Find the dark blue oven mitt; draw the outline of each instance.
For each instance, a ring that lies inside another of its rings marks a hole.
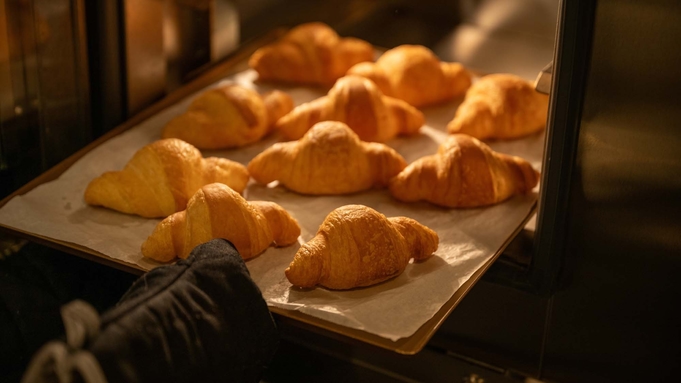
[[[174,264],[157,268],[138,279],[115,307],[99,318],[93,307],[82,301],[73,301],[61,309],[66,335],[65,342],[55,341],[46,344],[34,357],[24,376],[23,382],[64,382],[81,381],[91,383],[110,382],[258,382],[262,372],[273,356],[278,344],[278,335],[273,320],[258,288],[253,282],[241,257],[232,244],[225,240],[217,239],[196,247],[187,259]]]

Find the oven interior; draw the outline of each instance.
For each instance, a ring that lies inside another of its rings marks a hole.
[[[538,378],[560,381],[588,381],[617,376],[666,377],[679,354],[672,344],[679,340],[678,316],[668,309],[681,295],[674,274],[679,271],[678,212],[679,132],[674,127],[678,119],[679,51],[679,6],[665,1],[646,2],[521,0],[404,1],[224,0],[0,0],[0,196],[5,196],[87,144],[270,31],[310,21],[324,21],[344,36],[360,37],[383,49],[403,44],[423,44],[445,61],[458,61],[477,73],[509,72],[533,81],[550,62],[555,62],[549,128],[547,140],[539,218],[530,222],[442,325],[423,351],[409,358],[294,324],[281,324],[282,346],[263,381],[455,381],[474,382],[531,381]]]
[[[475,73],[509,72],[532,81],[553,58],[559,1],[555,0],[512,1],[487,0],[445,1],[362,0],[328,1],[125,0],[93,2],[64,0],[50,1],[0,1],[0,79],[2,83],[0,99],[0,173],[3,197],[90,142],[223,60],[232,53],[276,28],[288,28],[307,21],[323,21],[343,35],[365,39],[380,48],[388,49],[403,44],[420,44],[429,47],[443,60],[460,62]],[[264,380],[281,381],[312,381],[402,380],[437,381],[457,376],[473,379],[490,371],[500,375],[536,376],[546,300],[531,292],[526,275],[531,263],[534,220],[509,247],[421,353],[413,357],[405,357],[292,325],[282,326],[282,350]],[[498,329],[493,318],[504,317],[505,329]],[[498,301],[492,308],[485,301]],[[424,363],[438,368],[424,368]],[[302,366],[292,370],[290,364]]]

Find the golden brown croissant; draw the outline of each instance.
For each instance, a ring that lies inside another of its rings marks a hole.
[[[464,100],[457,110],[454,118],[447,126],[448,132],[467,134],[482,140],[491,139],[513,139],[543,130],[546,124],[548,109],[548,96],[535,91],[532,85],[527,81],[519,77],[508,74],[494,74],[485,76],[468,90]]]
[[[193,101],[186,112],[172,119],[164,128],[162,132],[162,138],[179,138],[201,149],[220,149],[244,146],[258,141],[269,132],[279,118],[293,109],[293,101],[290,96],[283,92],[277,91],[270,92],[262,96],[253,90],[235,84],[231,84],[206,91]]]
[[[362,40],[354,38],[340,38],[333,29],[322,23],[316,22],[301,25],[292,29],[277,42],[259,49],[252,55],[249,61],[249,66],[258,72],[259,79],[309,84],[330,85],[344,74],[352,65],[365,61],[373,61],[374,49],[370,44]]]
[[[334,210],[327,216],[314,237],[299,249],[290,265],[285,271],[286,278],[295,286],[308,288],[319,285],[332,289],[345,289],[376,284],[401,274],[412,257],[417,261],[428,259],[438,247],[439,238],[434,231],[407,217],[386,218],[383,214],[363,205],[347,205]]]
[[[443,62],[428,48],[418,45],[402,45],[385,52],[375,63],[367,62],[357,64],[350,69],[347,74],[353,74],[368,78],[375,82],[385,95],[403,100],[416,107],[430,105],[453,99],[464,94],[471,84],[471,77],[467,70],[460,64]]]
[[[456,134],[450,136],[439,148],[437,154],[424,157],[412,163],[390,182],[389,188],[391,193],[396,199],[406,202],[425,200],[444,207],[476,207],[495,204],[505,200],[516,194],[527,194],[538,184],[539,174],[528,162],[520,158],[495,152],[479,140],[463,134]]]
[[[391,148],[379,143],[368,143],[360,141],[358,137],[346,124],[336,121],[326,121],[317,124],[305,134],[303,138],[296,142],[278,143],[256,156],[248,165],[249,174],[259,183],[266,184],[276,180],[289,189],[303,194],[324,195],[346,194],[369,189],[373,187],[385,187],[390,179],[407,166],[405,160]]]
[[[152,233],[142,245],[142,254],[146,257],[163,262],[172,261],[175,257],[186,258],[194,247],[215,238],[223,238],[231,241],[244,259],[255,257],[274,243],[278,246],[288,246],[296,242],[301,230],[297,223],[281,206],[271,202],[248,202],[231,188],[219,183],[202,186],[189,201],[186,210],[170,215],[158,224]]]
[[[185,208],[188,200],[201,186],[215,182],[224,183],[239,192],[243,191],[249,179],[248,173],[244,165],[225,159],[212,157],[203,159],[199,150],[187,143],[178,139],[163,139],[150,144],[137,151],[122,171],[107,172],[91,181],[85,192],[85,202],[91,205],[102,206],[126,213],[139,215],[145,217],[165,217]]]
[[[391,97],[384,96],[373,82],[365,78],[357,76],[346,76],[339,79],[327,95],[311,102],[300,105],[288,114],[279,119],[276,126],[288,139],[298,139],[303,136],[308,129],[320,121],[331,120],[344,122],[364,141],[384,142],[399,134],[415,134],[424,123],[424,114],[405,102]]]

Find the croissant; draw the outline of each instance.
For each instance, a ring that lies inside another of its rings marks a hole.
[[[370,44],[362,40],[354,38],[340,38],[335,31],[325,24],[316,22],[301,25],[292,29],[277,42],[258,49],[249,59],[249,66],[259,73],[259,80],[269,80],[308,84],[325,85],[330,85],[344,74],[352,65],[365,61],[374,61],[374,49]]]
[[[289,189],[303,194],[324,195],[346,194],[369,189],[373,187],[385,187],[390,179],[407,166],[405,160],[391,148],[379,143],[368,143],[360,141],[357,135],[344,123],[336,121],[325,121],[315,125],[299,141],[275,144],[254,158],[248,165],[249,174],[259,183],[266,184],[276,180]]]
[[[84,198],[86,203],[95,206],[102,206],[122,212],[150,218],[167,216],[185,208],[188,200],[201,186],[215,182],[221,182],[241,193],[249,180],[249,174],[244,166],[236,162],[221,158],[212,157],[204,159],[198,149],[180,139],[162,139],[154,142],[138,150],[121,171],[106,172],[91,181],[85,191]]]
[[[186,210],[170,215],[158,224],[152,233],[142,245],[142,254],[146,257],[163,262],[171,261],[177,257],[186,258],[194,247],[215,238],[223,238],[231,241],[244,259],[252,258],[263,252],[274,242],[277,246],[288,246],[296,242],[300,232],[299,224],[280,206],[271,202],[248,202],[235,191],[223,184],[214,183],[202,187],[189,200]]]
[[[447,126],[449,133],[460,133],[467,134],[482,140],[491,139],[513,139],[534,133],[543,130],[546,124],[548,109],[548,96],[535,91],[532,85],[527,81],[519,77],[508,74],[496,74],[485,76],[468,90],[464,100],[457,110],[453,119]]]
[[[471,84],[471,77],[468,71],[459,63],[453,63],[441,62],[431,50],[423,46],[417,45],[402,45],[385,52],[375,63],[367,62],[356,64],[347,73],[372,79],[385,95],[403,100],[416,107],[430,105],[453,99],[464,94]]]
[[[384,142],[399,134],[415,134],[424,123],[424,114],[404,101],[383,95],[376,85],[370,80],[357,76],[345,76],[338,80],[327,95],[311,102],[300,105],[277,121],[276,127],[289,139],[298,139],[303,136],[308,129],[318,122],[328,120],[340,121],[346,123],[364,141]]]
[[[386,218],[383,214],[363,205],[347,205],[332,211],[325,219],[315,236],[298,250],[290,266],[285,270],[285,274],[290,283],[295,286],[307,288],[319,285],[332,289],[347,289],[376,284],[401,274],[405,269],[411,258],[420,261],[428,259],[438,247],[438,235],[432,230],[412,219],[405,217]]]
[[[244,146],[258,141],[269,132],[279,118],[293,109],[293,101],[289,95],[280,91],[273,91],[262,96],[253,90],[235,84],[231,84],[206,91],[193,101],[186,112],[172,119],[164,128],[162,132],[162,138],[179,138],[201,149],[220,149]]]
[[[527,194],[538,184],[539,174],[528,162],[520,158],[495,152],[479,140],[463,134],[456,134],[450,136],[439,148],[437,154],[421,158],[408,166],[397,176],[390,181],[389,190],[396,199],[406,202],[425,200],[440,206],[455,208],[477,207],[495,204],[505,200],[516,194]]]

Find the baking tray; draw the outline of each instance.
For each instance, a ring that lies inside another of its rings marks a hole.
[[[280,322],[302,327],[346,339],[387,349],[402,354],[414,354],[420,351],[450,313],[523,227],[536,208],[535,201],[526,217],[508,237],[493,255],[464,282],[436,313],[412,335],[394,341],[360,330],[354,329],[297,311],[284,309],[279,307],[270,307]],[[124,124],[109,132],[15,192],[0,202],[0,208],[16,196],[23,195],[43,184],[56,179],[82,157],[108,140],[138,125],[149,118],[195,93],[217,82],[233,72],[239,64],[243,64],[255,49],[280,37],[284,30],[277,30],[239,50],[226,61],[208,70],[198,78],[132,118]],[[0,224],[2,228],[18,236],[100,263],[139,275],[145,271],[141,268],[108,256],[84,246],[40,235]]]

